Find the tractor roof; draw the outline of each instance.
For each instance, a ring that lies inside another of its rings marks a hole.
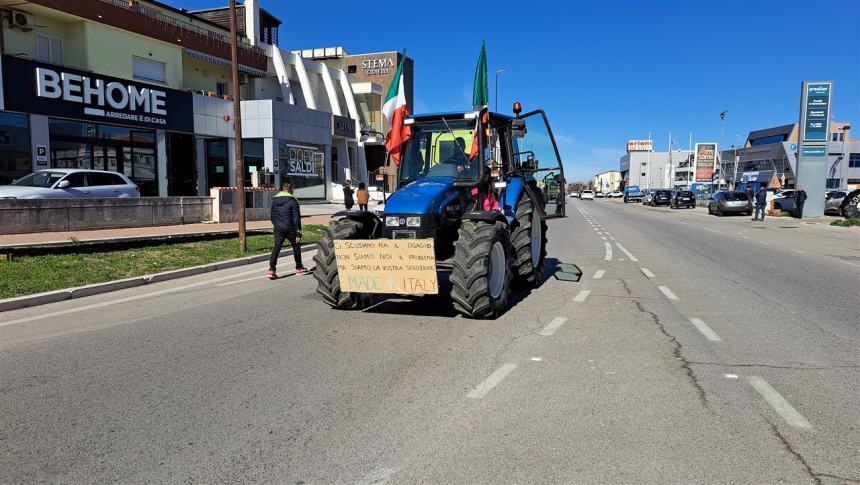
[[[464,112],[443,112],[422,114],[418,114],[410,116],[410,119],[421,122],[426,121],[437,121],[443,119],[451,120],[454,119],[475,119],[478,115],[480,111],[466,111]],[[491,119],[500,120],[509,120],[514,117],[498,113],[490,112],[489,114]]]

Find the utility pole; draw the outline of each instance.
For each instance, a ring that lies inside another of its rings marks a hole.
[[[233,93],[234,127],[236,170],[236,191],[238,218],[239,244],[241,253],[247,252],[246,231],[245,198],[244,183],[244,164],[242,146],[241,115],[241,108],[239,91],[238,48],[236,10],[236,0],[229,1],[230,18],[231,50],[231,64]]]
[[[720,144],[718,149],[716,150],[715,157],[719,157],[719,168],[718,189],[720,189],[720,178],[724,179],[725,178],[723,173],[722,158],[720,155],[720,150],[724,145],[724,120],[728,110],[723,110],[720,114],[721,121],[720,134]]]
[[[843,165],[846,163],[845,156],[845,148],[846,138],[848,138],[848,132],[852,127],[849,125],[844,125],[841,127],[842,135],[841,143],[842,149],[842,157],[840,161],[839,168],[839,185],[838,189],[841,190],[845,187],[848,185],[843,186],[842,169]]]

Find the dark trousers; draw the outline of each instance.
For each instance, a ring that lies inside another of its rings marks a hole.
[[[759,219],[763,221],[765,217],[765,204],[756,204],[755,207],[754,219]]]
[[[801,218],[802,218],[803,209],[805,201],[804,203],[797,203],[796,206],[795,210],[796,216],[794,217]]]
[[[303,269],[301,254],[301,248],[296,236],[298,235],[292,231],[281,231],[275,230],[274,235],[274,246],[270,258],[270,269],[275,270],[277,265],[278,257],[285,240],[289,241],[292,248],[296,269]]]
[[[363,211],[367,211],[368,209],[368,204],[359,204],[359,210]]]

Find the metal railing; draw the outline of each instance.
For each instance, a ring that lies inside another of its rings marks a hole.
[[[106,3],[152,18],[158,21],[191,31],[203,36],[229,44],[231,43],[230,35],[215,31],[195,24],[162,14],[160,11],[150,8],[137,5],[130,5],[129,0],[100,0]],[[248,39],[237,36],[241,48],[252,50],[259,54],[265,55],[265,51],[259,47],[251,45]]]

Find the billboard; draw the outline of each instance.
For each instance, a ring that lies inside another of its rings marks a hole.
[[[653,144],[652,140],[628,140],[626,152],[641,151],[653,151]]]
[[[717,153],[717,143],[697,143],[695,146],[695,181],[699,183],[710,183],[713,179]]]
[[[802,125],[803,132],[802,141],[824,142],[828,141],[831,82],[811,82],[806,84],[804,96],[805,102],[802,111],[803,124]]]

